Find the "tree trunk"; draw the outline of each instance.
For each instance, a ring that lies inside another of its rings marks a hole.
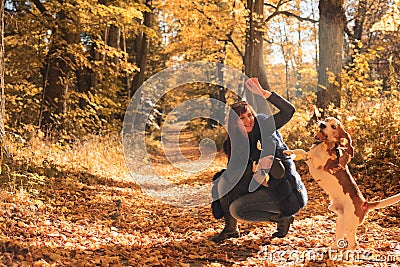
[[[264,7],[264,0],[247,0],[247,7],[249,11],[249,24],[247,28],[246,39],[245,54],[244,58],[245,74],[249,77],[257,77],[262,87],[267,90],[270,90],[270,88],[264,66],[263,53],[263,35]],[[266,105],[256,98],[255,100],[253,95],[248,95],[248,100],[254,104],[261,107]],[[259,102],[260,106],[256,103]]]
[[[216,83],[220,85],[210,85],[213,89],[210,94],[210,98],[221,102],[226,104],[226,95],[227,89],[223,86],[218,86],[224,84],[224,76],[223,65],[224,59],[221,59],[220,62],[221,64],[217,66],[216,79]],[[225,115],[225,111],[219,109],[220,105],[214,105],[214,104],[213,100],[211,103],[211,107],[210,111],[211,113],[211,117],[215,119],[215,120],[208,118],[207,119],[207,127],[211,129],[212,128],[216,126],[218,121],[221,125],[222,124],[224,123]],[[222,54],[225,55],[226,53],[227,44],[225,43]]]
[[[95,87],[96,74],[94,70],[89,67],[85,67],[78,68],[75,72],[76,77],[77,81],[76,84],[77,88],[77,92],[86,93],[88,93],[91,89]],[[92,63],[95,59],[96,53],[96,49],[94,41],[89,47],[90,53],[88,60]],[[80,103],[79,104],[82,109],[86,104],[83,103],[83,99],[80,99]]]
[[[145,73],[147,69],[147,64],[149,45],[149,39],[146,34],[147,33],[141,32],[136,39],[136,64],[140,69],[138,73],[136,73],[133,79],[131,87],[130,96],[133,96],[134,94],[143,83],[145,79]],[[152,12],[145,12],[144,15],[143,25],[147,27],[151,27]],[[150,0],[146,0],[145,3],[146,6],[150,7]]]
[[[362,40],[364,25],[366,17],[366,15],[368,11],[368,9],[366,1],[360,1],[358,5],[357,15],[355,19],[354,26],[354,40],[352,40],[353,42],[356,40],[357,40],[360,41]]]
[[[85,67],[79,69],[75,72],[77,80],[77,91],[79,92],[83,92],[85,93],[90,91],[90,90],[93,86],[93,77],[94,73],[93,72],[90,68]]]
[[[61,10],[57,15],[56,22],[57,26],[53,30],[50,49],[47,58],[45,67],[41,71],[44,79],[43,86],[43,95],[41,112],[39,122],[40,128],[47,130],[53,130],[63,123],[59,120],[60,116],[66,113],[67,105],[67,98],[69,79],[72,69],[71,63],[75,60],[68,50],[68,45],[80,43],[80,36],[79,31],[71,28],[72,27],[78,27],[78,23],[75,18],[70,18]]]
[[[343,8],[343,0],[320,0],[319,7],[320,18],[319,21],[319,55],[318,78],[317,105],[319,108],[326,109],[332,102],[336,107],[340,107],[340,86],[329,83],[328,80],[327,70],[335,75],[337,81],[339,81],[339,76],[342,69],[342,61],[343,39],[345,22],[345,18]]]
[[[111,24],[109,28],[109,30],[108,39],[106,40],[107,44],[108,45],[118,50],[120,50],[121,46],[120,47],[121,34],[121,30],[116,25],[112,24]],[[111,59],[113,63],[115,63],[116,68],[117,68],[119,59],[118,57],[115,57]]]
[[[53,48],[54,50],[48,55],[46,68],[43,70],[44,78],[44,98],[46,109],[44,114],[63,114],[66,110],[65,96],[67,92],[67,82],[66,78],[68,75],[70,70],[63,59],[59,58],[54,55],[59,52],[57,48]],[[51,123],[50,117],[49,119],[44,117],[42,122],[47,123]]]

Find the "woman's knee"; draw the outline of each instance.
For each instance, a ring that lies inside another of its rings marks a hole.
[[[237,219],[243,219],[243,216],[246,211],[246,208],[244,207],[245,203],[239,198],[232,202],[229,207],[229,211],[232,216]]]
[[[237,219],[245,221],[252,221],[258,218],[257,216],[257,218],[253,216],[255,210],[259,210],[256,206],[254,202],[254,199],[253,201],[249,201],[249,197],[248,196],[244,196],[233,201],[229,207],[229,211],[231,215]]]

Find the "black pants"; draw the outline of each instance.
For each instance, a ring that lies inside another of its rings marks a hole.
[[[281,215],[280,208],[280,201],[273,195],[268,192],[265,187],[261,186],[262,187],[254,192],[246,194],[238,198],[230,204],[229,209],[230,214],[234,217],[239,220],[251,222],[257,222],[270,221],[272,216],[276,217],[277,215]]]
[[[253,173],[251,164],[249,164],[238,184],[228,193],[220,199],[221,208],[224,214],[230,213],[234,218],[241,220],[253,222],[270,221],[271,217],[274,216],[281,215],[280,207],[282,204],[282,195],[273,191],[269,188],[262,185],[255,191],[250,193],[249,190],[249,185],[252,179]]]

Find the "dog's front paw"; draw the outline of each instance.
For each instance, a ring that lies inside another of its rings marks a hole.
[[[294,151],[292,150],[284,150],[283,153],[288,156],[289,156],[294,154]]]
[[[288,156],[292,159],[294,160],[296,159],[296,155],[294,151],[292,150],[285,150],[283,151],[284,155]]]
[[[300,149],[296,149],[294,150],[284,150],[283,153],[288,156],[289,156],[294,160],[305,160],[306,158],[306,152],[304,150]]]

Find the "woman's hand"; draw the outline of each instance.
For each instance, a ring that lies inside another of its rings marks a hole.
[[[257,78],[249,78],[245,83],[248,89],[253,93],[261,96],[267,99],[269,98],[272,93],[269,91],[262,88]]]
[[[259,165],[260,169],[265,170],[269,170],[271,167],[272,166],[274,157],[271,155],[272,156],[267,156],[260,159],[259,160]]]
[[[259,164],[255,164],[255,162],[253,162],[253,169],[254,175],[253,173],[253,178],[257,183],[257,185],[261,184],[267,187],[268,185],[269,178],[268,171],[271,167],[273,162],[273,156],[267,156],[262,158],[261,158],[258,163]],[[250,185],[249,189],[251,193],[252,192],[258,187],[254,188],[253,188],[251,184]]]
[[[260,169],[258,169],[253,175],[253,180],[256,181],[256,188],[255,188],[251,186],[253,184],[250,184],[249,191],[250,189],[250,192],[256,191],[254,190],[261,184],[267,187],[268,185],[269,175],[262,170]]]

